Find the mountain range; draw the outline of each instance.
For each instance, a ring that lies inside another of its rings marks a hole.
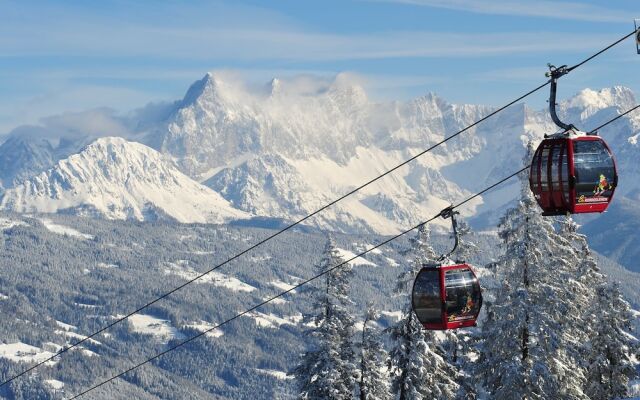
[[[219,222],[258,216],[292,220],[300,218],[494,111],[492,106],[452,104],[432,93],[407,101],[376,102],[347,74],[339,74],[331,82],[274,79],[264,86],[253,87],[220,74],[208,73],[188,89],[183,99],[160,107],[153,113],[135,112],[117,121],[128,130],[101,131],[98,135],[56,128],[21,127],[11,132],[0,148],[0,209],[21,212],[58,212],[96,215],[108,218],[142,220],[167,217],[182,222]],[[535,110],[520,102],[328,209],[307,222],[320,228],[349,232],[396,233],[431,216],[522,167],[527,142],[538,142],[545,134],[557,131],[546,110]],[[618,86],[599,90],[586,89],[557,105],[560,118],[588,131],[637,103],[631,89]],[[601,130],[616,155],[620,172],[620,183],[616,196],[633,198],[640,190],[640,143],[640,114],[636,112]],[[482,229],[496,222],[504,207],[517,196],[518,183],[514,181],[466,205],[461,211]],[[98,136],[124,136],[119,139]]]

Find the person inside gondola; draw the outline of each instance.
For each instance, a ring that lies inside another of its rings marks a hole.
[[[468,315],[472,313],[474,306],[474,302],[470,292],[468,292],[465,306],[462,311],[463,316],[464,315]]]
[[[447,276],[451,285],[446,288],[446,310],[449,322],[460,321],[474,318],[477,314],[479,306],[479,299],[481,295],[473,284],[474,278],[468,271],[451,273]]]

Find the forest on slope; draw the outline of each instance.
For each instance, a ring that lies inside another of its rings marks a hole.
[[[0,325],[0,365],[3,379],[16,374],[29,365],[105,325],[167,290],[224,260],[272,233],[269,229],[220,225],[182,225],[165,221],[137,223],[98,220],[69,216],[3,214],[0,218],[3,251],[0,255],[0,306],[4,323]],[[211,326],[315,274],[326,246],[327,234],[311,229],[289,232],[195,284],[144,311],[140,317],[126,321],[40,369],[37,375],[27,375],[0,389],[6,398],[59,398],[71,395]],[[164,399],[187,396],[191,398],[246,398],[258,392],[274,398],[296,398],[299,388],[293,372],[306,348],[312,345],[304,332],[310,328],[304,316],[313,314],[315,298],[311,289],[302,288],[247,316],[243,317],[90,394],[87,398],[127,398]],[[348,294],[355,326],[361,327],[370,302],[379,311],[376,323],[386,350],[393,348],[388,328],[395,326],[406,312],[410,288],[396,292],[399,277],[416,268],[410,255],[413,234],[367,254],[364,259],[355,261]],[[495,266],[502,254],[496,233],[477,233],[467,237],[478,249],[469,260],[476,264],[490,302],[499,287]],[[604,274],[620,282],[624,294],[634,307],[638,307],[637,275],[602,257],[598,263]],[[342,257],[351,257],[385,239],[376,235],[332,235]],[[429,243],[440,254],[452,246],[449,235],[432,234]],[[447,337],[436,336],[439,345],[445,346]],[[461,337],[474,337],[473,328]]]

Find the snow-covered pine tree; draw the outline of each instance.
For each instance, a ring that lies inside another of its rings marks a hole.
[[[582,298],[576,298],[584,304],[582,320],[586,323],[576,326],[572,336],[575,342],[586,344],[578,347],[582,351],[579,356],[584,362],[587,380],[584,392],[592,399],[600,400],[626,397],[629,379],[635,375],[635,368],[629,356],[639,349],[637,340],[629,334],[632,329],[630,306],[623,298],[617,285],[608,283],[605,277],[600,273],[585,236],[577,232],[579,227],[569,215],[560,221],[560,233],[573,247],[578,258],[577,267],[578,275],[577,279],[583,288],[593,289],[581,291]]]
[[[569,263],[569,272],[573,275],[569,285],[574,296],[573,303],[581,320],[586,321],[591,321],[591,315],[589,315],[591,307],[596,300],[597,295],[596,290],[606,279],[600,272],[596,262],[592,255],[585,235],[578,233],[579,225],[575,223],[571,215],[559,218],[559,234],[569,246],[573,249],[574,257],[571,263]],[[573,327],[572,335],[575,339],[576,347],[581,348],[580,344],[588,340],[591,335],[590,325],[584,326],[581,324]]]
[[[558,218],[559,233],[572,247],[576,255],[575,268],[576,275],[575,279],[576,285],[581,288],[574,299],[574,303],[580,304],[581,318],[582,321],[589,321],[593,323],[586,323],[575,326],[571,335],[575,344],[574,348],[579,352],[576,357],[584,361],[588,347],[584,345],[595,335],[593,320],[594,316],[593,311],[593,306],[597,299],[597,288],[605,282],[606,278],[600,273],[595,260],[592,255],[587,242],[586,236],[578,233],[579,224],[578,226],[570,215]],[[582,366],[586,367],[583,361]]]
[[[413,280],[424,264],[432,264],[436,262],[438,258],[430,243],[430,229],[425,223],[419,227],[416,235],[409,238],[409,247],[400,253],[410,261],[409,268],[400,273],[395,290],[397,294],[403,294],[410,293],[412,286]]]
[[[618,285],[614,284],[603,284],[598,287],[596,300],[592,306],[594,334],[588,345],[589,352],[586,357],[588,383],[585,391],[592,400],[604,400],[627,397],[629,381],[636,373],[635,368],[630,356],[639,349],[637,339],[630,335],[632,317],[629,304],[622,297]]]
[[[585,235],[578,233],[578,226],[570,215],[558,219],[559,227],[558,232],[564,241],[561,245],[570,247],[573,251],[573,256],[565,266],[568,294],[571,299],[570,307],[567,307],[567,311],[571,317],[563,327],[565,343],[564,353],[573,360],[574,364],[579,370],[585,385],[588,385],[586,358],[589,350],[588,342],[597,334],[595,330],[593,307],[598,301],[597,288],[607,280],[600,272],[596,262],[592,255]],[[579,391],[586,394],[585,386]]]
[[[389,388],[389,376],[388,371],[385,367],[385,362],[387,358],[387,354],[383,346],[380,336],[380,332],[374,325],[375,321],[379,318],[379,312],[371,305],[369,305],[363,322],[361,350],[359,389],[360,400],[389,400],[392,398]]]
[[[349,281],[352,275],[351,265],[345,265],[325,275],[324,287],[314,287],[311,294],[315,296],[314,309],[318,314],[305,316],[305,322],[313,322],[313,326],[304,332],[309,341],[309,349],[303,355],[300,365],[295,369],[294,374],[299,385],[301,399],[351,399],[354,394],[357,367],[355,363],[352,340],[354,329],[354,320],[349,310],[351,302],[348,296]],[[318,267],[319,271],[324,272],[344,262],[338,251],[332,238],[329,238],[324,251],[324,255]]]
[[[446,360],[442,355],[443,349],[437,347],[433,333],[424,331],[424,330],[412,311],[396,325],[392,328],[391,336],[395,343],[394,347],[390,355],[393,375],[393,390],[400,400],[429,399],[454,399],[458,390],[458,386],[456,382],[457,372]]]
[[[392,388],[400,400],[435,399],[454,399],[459,387],[456,382],[457,372],[446,360],[444,356],[444,349],[437,344],[433,332],[425,331],[417,319],[408,301],[404,317],[394,326],[390,330],[394,345],[390,355],[390,365],[392,373]],[[419,229],[417,235],[410,239],[410,250],[404,254],[412,256],[413,261],[409,270],[399,275],[396,291],[410,297],[412,281],[424,264],[434,263],[438,257],[429,243],[430,231],[426,225],[422,225]]]
[[[588,289],[578,279],[580,262],[570,242],[555,232],[551,219],[543,217],[529,190],[528,182],[522,177],[521,199],[516,207],[507,211],[500,224],[505,253],[496,264],[502,280],[502,287],[497,294],[482,330],[483,344],[478,370],[491,397],[497,399],[586,399],[583,389],[585,381],[584,372],[577,357],[579,345],[573,337],[577,327],[583,326],[584,308],[589,301]]]

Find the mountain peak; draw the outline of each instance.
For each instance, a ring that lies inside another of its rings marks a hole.
[[[194,222],[221,222],[231,219],[245,218],[247,214],[231,207],[227,201],[210,189],[199,184],[180,172],[165,156],[142,144],[115,137],[104,137],[92,142],[80,152],[58,162],[53,168],[41,173],[6,191],[0,203],[0,208],[18,212],[68,212],[101,216],[111,219],[131,219],[142,220],[166,217],[185,223]]]
[[[93,147],[104,148],[108,146],[126,146],[136,142],[131,142],[121,137],[115,137],[109,136],[107,137],[102,137],[95,140],[86,147]]]
[[[582,90],[573,97],[567,100],[563,105],[567,108],[591,108],[602,109],[614,106],[629,107],[633,106],[636,102],[635,97],[631,89],[623,86],[614,86],[609,88],[604,88],[599,90],[595,90],[588,88]]]
[[[202,97],[217,97],[225,83],[223,81],[219,76],[219,75],[213,72],[207,72],[203,78],[193,83],[189,88],[182,101],[182,106],[187,106],[192,104]]]

